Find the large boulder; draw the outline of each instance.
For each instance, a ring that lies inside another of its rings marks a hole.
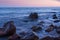
[[[8,40],[20,40],[21,37],[19,35],[15,34],[10,36],[9,35]]]
[[[34,12],[36,13],[31,13],[29,16],[30,19],[38,19],[38,13]]]
[[[9,21],[5,23],[3,27],[0,31],[0,36],[8,36],[12,35],[16,33],[16,28],[13,21]]]

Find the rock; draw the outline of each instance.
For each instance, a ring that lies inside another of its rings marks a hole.
[[[37,32],[42,30],[42,28],[37,26],[33,26],[31,29],[33,30],[31,31]]]
[[[6,36],[6,33],[2,31],[0,31],[0,37],[2,37]]]
[[[21,40],[38,40],[40,38],[38,36],[33,33],[29,33],[24,37],[25,38]]]
[[[53,39],[55,40],[60,40],[60,37],[56,37],[56,38]]]
[[[50,32],[54,30],[55,26],[54,25],[50,25],[48,29],[44,31],[49,32]]]
[[[27,33],[23,31],[24,32],[20,32],[19,34],[21,37],[25,37],[23,36],[27,35]]]
[[[55,13],[53,16],[53,19],[57,19],[57,17]]]
[[[46,22],[42,21],[37,24],[39,25],[41,25]]]
[[[29,16],[30,19],[38,19],[38,15],[35,11],[35,13],[31,13]]]
[[[54,40],[54,38],[48,36],[41,39],[42,40]]]
[[[8,40],[20,40],[21,37],[19,35],[15,34],[13,35],[8,37]]]
[[[60,22],[60,20],[54,20],[55,23]]]
[[[57,33],[60,34],[60,27],[57,27],[56,30]]]
[[[4,28],[4,32],[6,32],[6,35],[9,35],[7,36],[12,35],[16,33],[16,28],[13,21],[9,21],[5,23],[3,27]]]

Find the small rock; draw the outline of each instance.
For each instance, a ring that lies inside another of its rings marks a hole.
[[[33,30],[31,31],[37,32],[42,30],[42,28],[37,26],[33,26],[31,29]]]
[[[60,22],[60,20],[56,20],[54,21],[55,23]]]
[[[54,40],[54,38],[47,36],[48,37],[44,37],[43,39],[40,40]]]
[[[37,24],[39,25],[41,25],[46,22],[42,21]]]
[[[30,19],[38,19],[38,15],[35,11],[35,13],[31,13],[29,16]]]
[[[53,16],[53,19],[57,19],[57,17],[55,13]]]
[[[8,36],[8,40],[20,40],[21,37],[19,35],[15,34],[13,35],[9,37]]]
[[[55,26],[54,25],[50,25],[48,29],[44,31],[49,32],[50,32],[54,30]]]
[[[56,30],[57,33],[60,34],[60,27],[57,27]]]

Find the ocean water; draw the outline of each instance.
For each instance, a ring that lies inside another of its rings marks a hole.
[[[33,32],[40,38],[42,38],[46,36],[57,37],[59,36],[56,32],[55,30],[49,33],[45,32],[45,31],[48,27],[50,24],[57,25],[55,26],[60,26],[60,22],[56,23],[52,22],[55,20],[53,18],[52,20],[52,15],[55,14],[57,15],[58,19],[60,19],[60,7],[0,7],[0,27],[3,27],[4,23],[8,21],[13,20],[17,29],[16,31],[18,31],[15,33],[19,34],[21,32],[27,32],[32,31],[31,28],[33,26],[40,26],[42,25],[37,25],[40,21],[44,21],[46,23],[44,23],[42,28],[43,30],[39,32]],[[29,19],[27,18],[31,12],[32,14],[33,12],[37,12],[39,17],[37,21],[29,21]],[[8,40],[6,38],[2,39],[4,38],[0,38],[0,40]],[[25,22],[25,20],[28,20],[28,22]],[[55,12],[55,13],[54,14],[54,12]]]

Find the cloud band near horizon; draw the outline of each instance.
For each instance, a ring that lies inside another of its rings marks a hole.
[[[56,6],[60,7],[60,2],[57,0],[0,0],[0,6],[21,6],[25,7],[23,6],[29,7],[27,6],[31,7],[29,6],[36,7],[41,7],[44,6],[42,7],[47,6],[51,7]]]

